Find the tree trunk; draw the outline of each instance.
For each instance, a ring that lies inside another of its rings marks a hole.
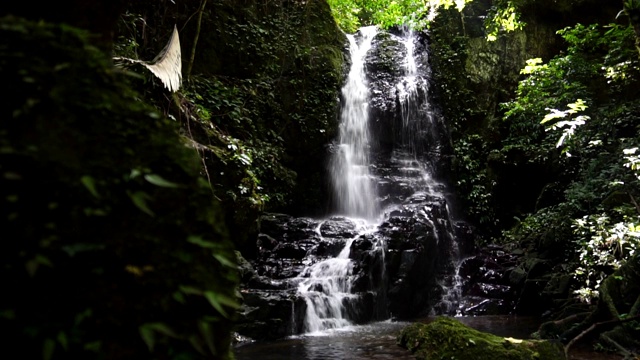
[[[196,28],[196,32],[193,41],[193,45],[191,51],[189,60],[186,72],[186,76],[187,83],[190,79],[191,73],[193,65],[195,58],[196,51],[198,39],[200,34],[202,19],[203,14],[207,1],[208,0],[202,0],[201,6],[199,10],[198,18]]]

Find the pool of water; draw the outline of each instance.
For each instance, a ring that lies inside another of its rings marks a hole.
[[[238,347],[235,352],[237,360],[284,360],[288,359],[295,360],[310,360],[347,359],[351,360],[372,359],[397,359],[402,360],[416,359],[408,351],[396,345],[396,337],[399,332],[407,323],[386,321],[359,326],[351,326],[343,328],[298,336],[272,342],[254,343]]]
[[[351,360],[380,359],[415,360],[411,353],[396,345],[396,338],[402,328],[410,323],[385,321],[359,326],[353,326],[310,334],[301,335],[277,341],[246,344],[235,348],[236,360]],[[461,317],[457,319],[473,328],[501,336],[519,338],[526,338],[537,329],[539,322],[536,318],[507,316],[480,316],[478,317]],[[606,360],[621,359],[621,357],[611,354],[598,353],[585,346],[576,346],[571,349],[570,360]],[[429,322],[434,318],[424,318],[416,321]]]

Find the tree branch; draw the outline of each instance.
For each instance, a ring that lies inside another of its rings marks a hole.
[[[568,359],[568,354],[569,350],[572,345],[595,329],[601,327],[620,324],[635,320],[640,319],[640,315],[636,315],[632,316],[629,316],[623,319],[616,319],[595,323],[572,339],[564,348],[565,355]]]

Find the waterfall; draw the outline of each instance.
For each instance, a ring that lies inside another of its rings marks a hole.
[[[425,54],[415,51],[417,38],[413,32],[405,30],[401,36],[392,36],[404,46],[405,53],[398,82],[388,86],[397,106],[396,113],[387,118],[399,119],[392,151],[371,156],[370,104],[371,96],[365,63],[369,51],[375,48],[374,42],[377,32],[376,27],[364,27],[355,35],[348,35],[351,58],[351,67],[342,92],[343,105],[341,111],[338,145],[331,161],[331,173],[337,212],[345,217],[340,219],[354,223],[354,236],[339,239],[344,242],[339,254],[321,259],[311,259],[293,282],[297,287],[297,292],[306,302],[304,332],[311,333],[353,325],[358,309],[366,305],[365,297],[369,296],[368,320],[389,316],[387,290],[390,274],[386,271],[387,247],[384,231],[378,228],[384,224],[389,230],[399,223],[411,224],[420,223],[432,234],[414,233],[411,241],[420,238],[434,242],[437,253],[416,252],[428,244],[418,244],[417,248],[402,255],[401,259],[410,259],[420,255],[420,261],[436,261],[450,274],[439,278],[442,298],[424,305],[435,306],[437,313],[448,313],[456,305],[460,288],[453,285],[460,276],[450,275],[459,256],[446,200],[446,185],[438,180],[434,158],[438,156],[441,146],[437,121],[429,101],[428,87],[430,74]],[[323,236],[321,220],[314,231],[319,243],[334,241]],[[365,276],[355,274],[356,269],[366,268],[369,273]],[[354,259],[369,259],[367,264],[355,263]],[[355,290],[354,279],[360,276],[359,288]],[[441,275],[432,273],[427,275],[434,278]],[[360,252],[355,255],[351,253],[354,248]],[[410,276],[405,274],[400,284]],[[388,199],[383,207],[382,198]],[[375,89],[377,96],[382,92]]]
[[[399,170],[408,176],[413,172],[420,172],[424,186],[420,191],[433,198],[445,198],[446,184],[436,180],[438,168],[431,159],[439,155],[442,147],[438,134],[436,121],[429,97],[429,81],[430,73],[429,69],[423,69],[420,74],[416,61],[417,56],[414,52],[416,37],[412,30],[403,28],[402,40],[407,52],[403,65],[405,76],[396,86],[399,100],[402,123],[399,142],[396,146],[401,150],[395,156],[400,157],[398,161],[406,165]],[[447,204],[446,211],[446,219],[435,219],[443,223],[444,230],[439,233],[434,230],[433,236],[439,244],[444,239],[444,246],[449,263],[445,265],[449,272],[440,281],[439,285],[442,289],[442,298],[432,307],[431,314],[444,314],[461,315],[458,307],[462,290],[462,280],[459,274],[461,262],[459,246],[455,237],[452,225],[454,223]],[[434,219],[426,220],[433,223]]]
[[[303,296],[307,304],[305,320],[305,331],[313,333],[322,330],[343,327],[351,324],[346,307],[347,303],[358,296],[351,293],[351,274],[354,263],[349,258],[350,248],[354,240],[365,232],[371,231],[375,227],[367,221],[372,220],[379,214],[378,205],[370,171],[370,141],[368,100],[369,93],[365,70],[365,59],[377,31],[375,26],[360,28],[358,38],[354,35],[348,35],[351,66],[346,82],[342,89],[343,105],[341,111],[338,149],[331,162],[331,169],[334,192],[338,213],[363,219],[359,223],[359,235],[348,240],[338,256],[324,260],[306,268],[298,288],[298,293]],[[318,226],[317,234],[321,236]]]
[[[338,149],[331,162],[332,181],[338,212],[344,215],[370,219],[374,219],[378,213],[378,206],[376,202],[376,196],[369,169],[370,165],[369,154],[370,140],[368,102],[369,93],[365,70],[365,57],[371,46],[372,41],[377,32],[376,26],[360,28],[360,35],[359,44],[354,35],[348,35],[352,65],[342,92],[343,104],[341,112]]]

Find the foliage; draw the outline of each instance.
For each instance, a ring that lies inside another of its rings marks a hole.
[[[476,134],[471,134],[456,142],[454,148],[454,155],[456,160],[454,166],[457,172],[467,174],[467,176],[459,176],[456,182],[456,187],[461,194],[464,194],[464,199],[467,205],[466,210],[467,213],[477,215],[476,220],[478,224],[485,225],[496,225],[498,220],[495,215],[494,210],[494,205],[492,197],[492,186],[494,185],[487,172],[480,160],[488,156],[486,146],[480,136]]]
[[[325,1],[314,0],[305,2],[277,1],[249,1],[241,8],[232,0],[208,1],[205,11],[191,81],[169,106],[165,103],[157,104],[181,124],[186,140],[197,148],[202,158],[202,173],[212,185],[215,196],[224,202],[234,240],[243,250],[256,248],[245,239],[256,230],[258,214],[262,211],[311,212],[323,211],[316,206],[324,198],[323,173],[324,145],[329,143],[336,131],[337,94],[343,75],[343,50],[346,39],[330,16],[330,9]],[[135,2],[127,8],[127,14],[139,14],[146,19],[147,29],[165,27],[167,20],[162,20],[163,14],[173,12],[161,7],[149,15],[149,5]],[[139,16],[129,15],[121,20],[122,42],[126,48],[128,37],[139,43],[150,36],[132,25]],[[181,41],[188,47],[190,39],[189,11],[183,11],[174,20],[182,30]]]
[[[497,40],[498,36],[501,32],[511,32],[517,30],[521,30],[525,24],[520,19],[520,13],[517,11],[516,6],[512,1],[498,1],[496,5],[492,6],[489,12],[489,15],[485,21],[485,26],[487,34],[487,41],[493,41]]]
[[[589,302],[598,295],[597,291],[602,281],[621,266],[626,260],[634,256],[640,249],[640,218],[635,212],[635,208],[621,207],[612,212],[588,215],[576,220],[573,225],[576,236],[577,247],[579,256],[579,265],[576,269],[576,274],[581,285],[575,292],[581,300]],[[620,220],[616,222],[612,216]]]
[[[439,8],[447,9],[454,6],[458,11],[462,11],[467,3],[472,0],[327,0],[331,6],[333,16],[340,27],[345,31],[351,33],[356,31],[360,26],[371,25],[379,25],[386,28],[398,25],[407,25],[413,28],[420,29],[426,27],[430,21],[433,21]]]
[[[639,62],[633,46],[634,36],[630,27],[613,24],[605,26],[579,24],[558,32],[568,44],[566,53],[555,57],[545,64],[539,59],[530,60],[522,73],[527,76],[519,85],[515,99],[504,105],[507,136],[500,151],[507,160],[510,151],[516,148],[523,152],[527,161],[542,163],[556,168],[555,187],[564,189],[564,196],[557,198],[553,206],[540,209],[528,216],[524,222],[507,234],[509,239],[517,241],[536,234],[555,233],[555,237],[578,256],[568,256],[576,273],[577,289],[575,293],[584,301],[595,295],[600,282],[637,251],[638,243],[636,198],[640,190],[635,172],[629,171],[635,167],[634,149],[638,141],[637,84],[640,79]],[[558,148],[572,158],[551,156]],[[573,226],[572,231],[566,231],[569,224]],[[531,228],[522,233],[523,226]],[[547,125],[544,132],[540,125]]]
[[[556,144],[556,148],[562,147],[565,143],[569,141],[579,126],[584,125],[589,118],[589,116],[579,115],[573,118],[574,115],[587,109],[587,106],[582,99],[578,99],[575,103],[568,104],[568,110],[561,111],[556,109],[546,109],[551,111],[542,119],[541,124],[550,123],[548,122],[554,122],[544,130],[551,131],[559,129],[563,129],[562,135]],[[566,156],[571,156],[565,147],[562,151],[568,155]],[[563,119],[568,118],[567,120],[555,121],[557,119]]]
[[[161,116],[127,85],[122,73],[114,69],[108,56],[93,46],[93,37],[69,26],[30,22],[8,17],[0,20],[0,74],[12,91],[6,95],[0,123],[0,195],[5,202],[0,211],[0,227],[6,240],[0,258],[3,295],[0,300],[0,322],[7,353],[20,353],[22,357],[51,359],[74,358],[93,359],[200,358],[229,359],[230,328],[237,303],[235,257],[223,223],[221,206],[212,199],[209,185],[199,177],[200,163],[194,151],[181,144],[176,123]]]

